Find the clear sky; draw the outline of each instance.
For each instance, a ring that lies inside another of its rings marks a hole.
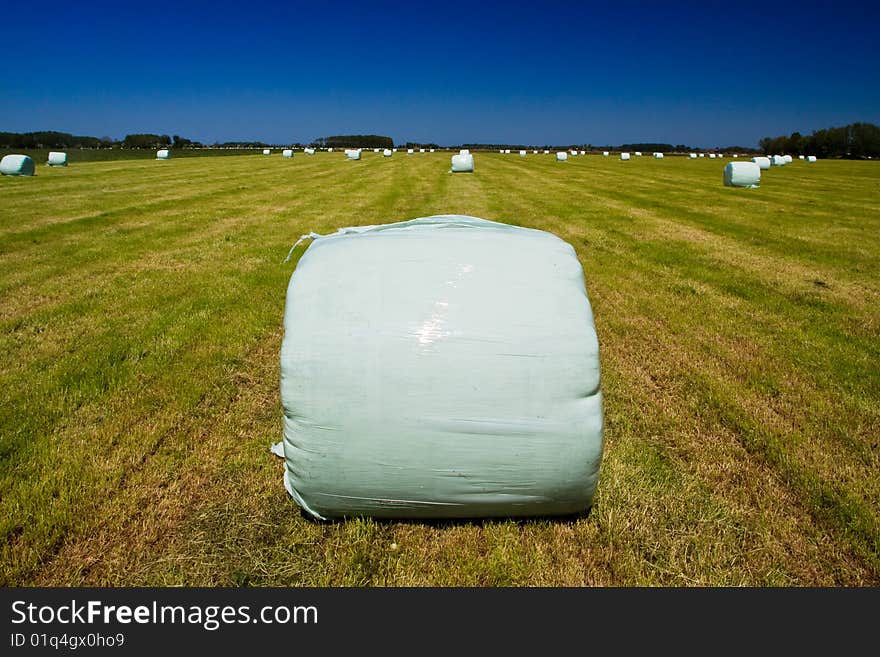
[[[203,1],[102,2],[41,0],[3,3],[3,61],[0,67],[0,131],[53,130],[118,138],[135,131],[178,135],[205,142],[252,139],[275,143],[306,141],[331,134],[376,133],[406,140],[454,144],[472,142],[613,144],[652,141],[698,146],[753,145],[762,137],[865,121],[880,123],[880,3],[744,0],[684,2],[512,2],[437,0],[433,2]]]

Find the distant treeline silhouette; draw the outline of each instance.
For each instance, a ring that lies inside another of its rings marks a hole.
[[[376,135],[339,135],[320,138],[316,139],[313,145],[319,147],[347,148],[392,148],[394,145],[392,137]]]
[[[779,154],[814,155],[825,158],[853,158],[880,157],[880,127],[870,123],[855,123],[841,127],[834,127],[815,131],[808,137],[794,131],[790,136],[766,137],[759,142],[762,152],[769,154]]]

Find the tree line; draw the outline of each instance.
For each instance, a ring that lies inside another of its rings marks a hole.
[[[795,132],[788,136],[766,137],[760,140],[759,145],[762,151],[767,154],[815,155],[824,158],[853,158],[880,157],[880,127],[870,123],[854,123],[849,125],[818,130],[807,136]]]
[[[312,142],[314,146],[325,148],[392,148],[394,145],[392,137],[376,135],[339,135],[319,138]]]

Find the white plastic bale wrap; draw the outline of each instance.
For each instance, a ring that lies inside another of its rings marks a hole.
[[[693,153],[690,153],[689,156],[690,159],[695,159],[697,158],[697,154]]]
[[[361,160],[361,151],[357,149],[346,149],[345,154],[348,160]]]
[[[793,159],[791,155],[784,155],[783,158],[784,159],[786,164],[789,164],[793,162]]]
[[[262,154],[265,155],[269,155],[271,154],[271,150],[269,149],[263,149]]]
[[[638,151],[636,151],[635,154],[635,156],[640,157],[642,156],[642,152]]]
[[[787,163],[784,157],[779,155],[773,155],[770,160],[772,166],[783,166]]]
[[[285,486],[303,510],[318,518],[353,516],[450,518],[571,514],[591,507],[599,474],[603,440],[598,341],[580,264],[572,246],[549,233],[463,216],[435,216],[389,225],[348,228],[315,240],[301,258],[288,286],[280,364],[284,430]]]
[[[526,157],[527,153],[526,150],[520,150],[519,153],[520,157]]]
[[[609,155],[609,151],[603,151],[602,155],[606,157],[610,156]]]
[[[35,172],[35,165],[33,161],[29,156],[21,154],[9,154],[4,156],[0,162],[0,174],[10,176],[33,176]]]
[[[451,157],[451,170],[453,173],[468,172],[474,172],[474,157],[471,153],[463,154],[460,153]]]
[[[662,159],[664,158],[664,154],[660,152],[655,152],[652,156],[656,159]]]
[[[157,151],[156,155],[156,159],[170,159],[171,155],[169,150],[167,149],[161,149]]]
[[[407,154],[414,154],[414,149],[410,148],[411,149],[407,149]]]
[[[315,153],[315,149],[311,148],[305,148],[304,151],[305,154],[310,155],[314,155]]]
[[[771,166],[771,160],[767,157],[757,156],[752,158],[752,162],[758,165],[760,170],[769,170]]]
[[[568,156],[569,155],[565,152],[557,152],[556,155],[556,160],[560,162],[564,162],[567,160]]]
[[[50,166],[67,166],[68,162],[67,153],[63,152],[53,152],[49,151],[47,159],[47,164]]]
[[[291,158],[293,157],[293,153],[292,149],[284,149],[282,152],[282,157],[287,158]]]
[[[626,152],[622,152],[620,155],[620,160],[623,161],[627,161],[631,159],[630,153]]]
[[[389,149],[384,149],[383,152],[383,156],[386,157],[391,157],[392,155],[392,151]]]
[[[808,156],[807,155],[806,161],[809,163],[814,163],[817,161],[817,157],[812,155]]]
[[[724,167],[723,174],[724,186],[755,188],[759,187],[760,183],[760,168],[758,164],[753,162],[730,162]]]

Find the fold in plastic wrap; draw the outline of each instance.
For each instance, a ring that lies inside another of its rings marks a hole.
[[[599,473],[603,439],[598,341],[580,264],[572,247],[552,234],[464,216],[444,215],[391,224],[341,229],[335,234],[315,238],[300,260],[288,286],[280,361],[286,489],[305,511],[318,518],[354,516],[437,518],[573,514],[591,507]]]

